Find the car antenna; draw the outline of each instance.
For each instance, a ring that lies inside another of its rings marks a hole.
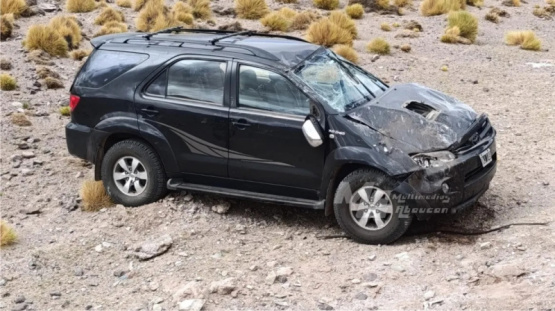
[[[149,33],[143,36],[145,38],[149,41],[151,37],[158,34],[163,34],[167,33],[178,32],[184,29],[184,27],[182,26],[176,26],[178,27],[173,27],[164,29],[156,32]]]
[[[222,36],[215,38],[209,41],[212,45],[214,45],[219,41],[227,38],[236,36],[245,35],[250,36],[254,34],[254,32],[249,30],[250,31],[237,32]]]

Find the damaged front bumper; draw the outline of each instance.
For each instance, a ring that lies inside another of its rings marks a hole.
[[[480,144],[471,150],[461,154],[457,154],[457,158],[450,162],[439,167],[432,167],[420,170],[410,175],[393,190],[392,199],[396,201],[398,211],[404,214],[414,214],[420,219],[426,219],[435,214],[455,213],[473,205],[487,189],[496,172],[497,158],[495,138],[491,137],[487,142]],[[489,149],[491,156],[491,162],[484,166],[480,158],[480,154]]]

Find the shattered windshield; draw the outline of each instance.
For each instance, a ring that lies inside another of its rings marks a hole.
[[[312,56],[306,60],[295,70],[295,74],[301,78],[313,91],[323,98],[332,108],[339,112],[344,112],[366,103],[383,93],[387,87],[376,78],[363,70],[353,65],[331,52],[327,50]]]

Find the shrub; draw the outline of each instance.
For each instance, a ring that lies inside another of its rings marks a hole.
[[[120,7],[126,8],[130,8],[132,7],[132,3],[131,0],[116,0],[116,5],[118,5]]]
[[[275,31],[280,31],[284,32],[288,30],[291,24],[291,20],[287,18],[282,14],[281,14],[277,11],[275,11],[271,13],[260,19],[261,24],[266,27],[270,30]]]
[[[284,17],[288,19],[293,19],[298,13],[294,10],[287,7],[284,7],[277,11],[277,12]]]
[[[307,28],[311,23],[319,18],[318,12],[317,14],[316,12],[309,10],[305,11],[303,11],[299,13],[293,18],[291,26],[291,29],[296,30],[303,30]]]
[[[40,66],[42,67],[37,67],[36,70],[37,75],[40,79],[44,79],[48,77],[59,78],[60,78],[60,75],[56,72],[52,70],[48,67]]]
[[[194,20],[194,17],[192,13],[192,10],[191,6],[183,2],[179,1],[177,1],[172,8],[172,12],[173,18],[177,21],[190,25],[192,25]]]
[[[345,11],[348,16],[354,19],[361,19],[364,14],[364,10],[363,6],[359,3],[355,3],[355,4],[350,5],[345,8]]]
[[[67,0],[66,3],[66,7],[67,11],[74,13],[80,13],[93,11],[96,7],[96,5],[94,0]]]
[[[309,26],[306,37],[307,41],[328,47],[338,44],[352,45],[352,41],[353,39],[351,33],[343,28],[332,22],[327,18],[322,19],[314,22]]]
[[[2,15],[7,14],[13,14],[14,17],[19,17],[23,12],[27,10],[27,5],[25,1],[26,0],[1,0],[0,3],[0,11]]]
[[[32,124],[31,122],[24,113],[15,113],[11,115],[11,122],[16,125],[24,127],[25,126],[31,126]]]
[[[105,207],[109,207],[113,204],[110,198],[107,194],[103,185],[102,181],[87,180],[83,182],[80,190],[80,194],[83,203],[82,210],[87,211],[97,211]]]
[[[468,4],[468,5],[477,7],[481,8],[484,4],[484,0],[466,0],[466,4]]]
[[[485,15],[485,19],[491,22],[495,23],[499,23],[499,15],[496,14],[491,12],[489,12]]]
[[[12,227],[7,224],[4,220],[0,220],[0,246],[6,246],[14,244],[17,238],[17,236],[15,232]]]
[[[59,79],[52,77],[47,77],[44,79],[44,83],[48,89],[55,89],[64,88],[63,82]]]
[[[94,37],[110,34],[113,34],[127,32],[128,28],[127,24],[118,22],[109,22],[107,23],[101,27],[100,31],[94,34]]]
[[[401,51],[406,52],[404,53],[409,53],[411,50],[411,46],[407,44],[405,44],[400,47]]]
[[[328,16],[329,20],[337,25],[342,28],[346,30],[351,34],[353,39],[357,37],[358,34],[355,22],[346,14],[344,12],[337,10],[338,11],[334,11]]]
[[[210,8],[210,1],[208,0],[189,0],[189,4],[192,8],[192,13],[195,18],[205,19],[204,20],[208,19],[212,16],[212,12]],[[264,6],[267,4],[262,0],[258,0],[263,2]]]
[[[12,64],[10,60],[3,58],[1,58],[0,61],[0,69],[3,70],[11,70],[12,68]]]
[[[298,1],[296,0],[277,0],[277,2],[290,4],[294,3],[298,3]]]
[[[111,7],[107,7],[102,10],[102,11],[96,18],[94,22],[97,25],[104,25],[105,23],[114,21],[117,22],[124,22],[125,18],[122,12]]]
[[[80,42],[82,39],[81,30],[78,23],[76,18],[72,16],[57,16],[52,19],[49,23],[49,27],[57,32],[60,36],[66,40],[69,49],[73,49],[78,47]]]
[[[381,23],[380,28],[381,30],[386,31],[391,31],[392,29],[390,25],[386,22],[382,22],[384,23]]]
[[[513,6],[518,7],[522,6],[521,5],[521,1],[519,0],[512,0],[512,2]]]
[[[42,50],[36,49],[38,50],[32,50],[32,51],[28,53],[27,58],[31,61],[39,65],[54,65],[54,63],[51,59],[51,57],[49,54]]]
[[[422,15],[426,16],[439,15],[447,13],[453,10],[457,11],[458,10],[465,9],[466,5],[466,0],[424,0],[421,4],[420,8]]]
[[[68,106],[64,106],[59,108],[59,113],[63,116],[70,116],[71,112],[70,107]]]
[[[91,50],[79,49],[71,52],[70,53],[70,57],[75,60],[80,61],[84,58],[91,54]]]
[[[394,2],[395,6],[399,7],[399,8],[407,6],[412,5],[412,0],[394,0]]]
[[[468,39],[472,42],[474,42],[478,33],[478,19],[470,13],[466,11],[453,11],[449,13],[448,18],[448,28],[456,27],[455,26],[459,28],[460,32],[460,36]]]
[[[46,52],[52,56],[66,56],[68,51],[68,42],[56,31],[50,27],[46,26],[38,25],[32,25],[29,29],[27,35],[24,40],[23,45],[27,50],[36,50],[40,49]]]
[[[354,63],[358,63],[358,55],[356,51],[351,47],[347,45],[334,45],[332,49],[335,53],[350,61]]]
[[[384,9],[388,9],[390,5],[389,0],[376,0],[376,3],[379,8]]]
[[[0,40],[4,40],[10,37],[11,37],[13,29],[14,15],[12,14],[2,14],[0,18]]]
[[[390,46],[388,42],[385,39],[381,38],[377,38],[370,41],[367,45],[367,50],[374,53],[382,55],[385,55],[390,54]]]
[[[313,0],[313,5],[314,3],[315,7],[326,10],[335,10],[339,5],[339,0]]]
[[[459,27],[455,26],[454,27],[448,28],[445,32],[440,39],[441,42],[446,43],[458,43],[460,34],[460,30]]]
[[[258,19],[264,16],[269,13],[269,11],[265,0],[235,0],[235,11],[237,15],[241,18],[250,19]]]
[[[4,91],[10,91],[16,89],[17,85],[15,78],[14,78],[10,75],[6,73],[2,73],[1,75],[0,73],[0,89]]]
[[[154,1],[149,1],[139,13],[136,22],[136,28],[140,31],[148,32],[149,31],[155,31],[158,29],[168,28],[166,27],[170,22],[169,11],[167,7]]]
[[[527,50],[534,50],[536,51],[541,49],[541,41],[537,37],[533,31],[526,30],[528,31],[512,31],[508,32],[505,36],[505,43],[509,45],[520,45],[521,48]]]

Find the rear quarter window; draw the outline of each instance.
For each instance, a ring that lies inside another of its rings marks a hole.
[[[148,59],[148,55],[128,52],[101,50],[97,50],[89,59],[82,69],[76,81],[75,86],[91,88],[100,88],[144,61]]]

